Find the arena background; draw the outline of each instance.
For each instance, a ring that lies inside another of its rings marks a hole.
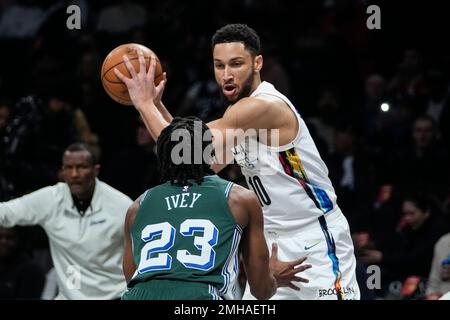
[[[102,87],[99,74],[102,61],[108,52],[120,44],[131,42],[143,43],[157,53],[167,73],[168,82],[164,97],[165,104],[174,115],[197,115],[208,121],[224,111],[213,82],[210,39],[215,30],[227,23],[247,23],[261,35],[264,60],[263,79],[272,82],[290,98],[308,124],[323,158],[327,164],[338,195],[338,202],[350,223],[358,253],[367,243],[388,255],[390,248],[385,241],[397,235],[404,226],[401,205],[407,195],[419,193],[433,203],[433,226],[427,237],[426,255],[396,261],[394,266],[382,266],[382,287],[378,290],[363,290],[364,299],[424,299],[434,244],[441,235],[450,232],[450,181],[449,177],[450,113],[449,87],[450,55],[446,37],[449,29],[443,2],[336,0],[281,1],[277,0],[181,1],[17,1],[0,1],[0,42],[2,51],[0,62],[0,200],[4,201],[57,182],[62,150],[73,141],[80,140],[93,144],[100,154],[102,167],[100,178],[134,198],[157,182],[153,144],[146,136],[135,109],[119,105],[107,96]],[[25,229],[27,250],[47,271],[51,268],[45,234],[37,227]],[[69,30],[66,25],[69,15],[65,10],[73,3],[81,8],[81,30]],[[369,30],[366,25],[368,6],[374,4],[381,8],[381,29]],[[426,114],[433,119],[432,131],[413,134],[417,119]],[[401,290],[410,276],[420,276],[419,284],[412,294]],[[236,168],[231,167],[223,176],[244,184]],[[365,287],[367,263],[360,259],[361,286]],[[420,241],[414,238],[415,243],[408,243],[413,251]],[[420,267],[413,264],[420,260],[425,261]]]

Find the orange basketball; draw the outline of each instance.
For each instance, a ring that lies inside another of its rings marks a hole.
[[[129,43],[118,46],[114,49],[106,56],[101,69],[101,80],[104,88],[110,97],[119,103],[125,105],[133,105],[129,95],[126,85],[118,78],[114,72],[114,68],[117,68],[124,76],[131,78],[131,76],[123,60],[123,56],[126,54],[138,74],[140,67],[138,55],[138,50],[143,51],[146,62],[146,72],[149,69],[152,53],[156,56],[153,51],[142,45],[134,43]],[[157,86],[162,79],[163,81],[163,72],[161,64],[158,58],[156,57],[156,66],[154,82]]]

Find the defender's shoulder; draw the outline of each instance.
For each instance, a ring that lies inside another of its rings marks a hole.
[[[258,199],[255,193],[252,191],[237,184],[233,184],[232,188],[231,189],[229,197],[230,201],[231,201],[249,206],[253,205],[255,202],[258,203]]]

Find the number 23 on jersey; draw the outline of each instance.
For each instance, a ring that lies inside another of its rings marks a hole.
[[[216,253],[213,248],[217,244],[219,232],[215,225],[211,221],[204,219],[187,219],[180,224],[179,233],[184,237],[193,237],[193,244],[199,250],[198,254],[194,254],[186,250],[177,250],[176,254],[176,258],[184,267],[199,270],[208,271],[214,267]],[[138,272],[142,273],[155,270],[171,270],[173,257],[167,251],[174,246],[176,235],[176,229],[168,222],[161,223],[148,225],[141,231],[141,239],[146,243],[142,249]]]

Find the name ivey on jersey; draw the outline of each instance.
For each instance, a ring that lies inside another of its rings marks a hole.
[[[197,193],[183,192],[183,193],[170,196],[171,197],[165,197],[165,199],[167,206],[168,211],[169,211],[175,208],[193,208],[193,207],[195,203],[202,195],[203,194]]]

